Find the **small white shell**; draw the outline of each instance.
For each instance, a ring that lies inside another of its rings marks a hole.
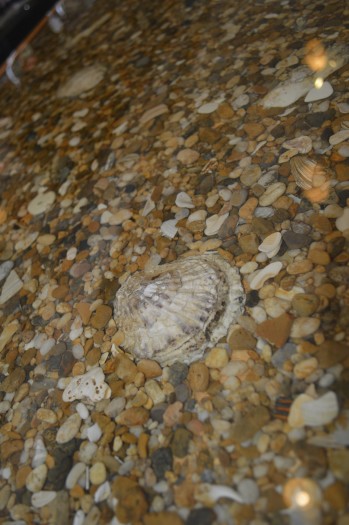
[[[185,192],[181,192],[177,195],[175,203],[178,207],[185,208],[193,208],[195,207],[190,196]]]
[[[259,271],[254,276],[250,283],[250,288],[253,290],[258,290],[263,287],[264,283],[269,279],[276,276],[280,271],[283,265],[279,260],[275,262],[271,263]]]
[[[301,410],[303,417],[305,425],[313,427],[322,425],[327,424],[331,422],[338,416],[339,412],[339,408],[337,398],[334,392],[328,392],[321,397],[317,399],[306,402],[301,406]]]
[[[271,258],[277,254],[280,248],[282,241],[282,237],[280,232],[274,232],[265,238],[258,248],[259,250],[260,251],[267,254],[268,258]]]
[[[171,220],[164,221],[161,226],[160,229],[162,235],[166,237],[171,239],[175,237],[178,231],[178,229],[176,225],[178,221],[177,219],[169,219]]]
[[[23,285],[22,280],[18,276],[15,270],[11,270],[5,281],[1,291],[0,300],[0,305],[3,304],[21,290]]]
[[[340,131],[332,135],[329,139],[329,143],[332,145],[336,145],[348,139],[349,137],[349,130],[340,130]]]
[[[155,359],[162,365],[169,365],[178,360],[189,363],[200,358],[206,349],[215,345],[227,332],[229,326],[242,311],[244,295],[239,276],[238,270],[234,268],[218,254],[211,252],[166,264],[145,272],[141,272],[131,275],[117,292],[114,304],[114,312],[116,323],[125,336],[123,347],[138,359],[147,358]]]

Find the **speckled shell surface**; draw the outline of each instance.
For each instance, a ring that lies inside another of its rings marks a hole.
[[[238,271],[218,254],[213,252],[186,258],[157,267],[149,271],[136,273],[128,278],[118,291],[114,303],[114,316],[119,329],[123,331],[125,338],[123,344],[124,349],[139,359],[148,358],[156,360],[163,366],[172,364],[177,360],[188,364],[202,357],[205,350],[218,342],[227,332],[230,325],[242,312],[245,298]]]

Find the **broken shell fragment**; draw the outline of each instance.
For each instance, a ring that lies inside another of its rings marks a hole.
[[[304,426],[309,426],[313,427],[327,424],[333,421],[338,416],[339,410],[338,401],[336,395],[332,392],[328,392],[316,400],[307,394],[300,394],[293,402],[289,413],[288,420],[289,425],[294,428],[300,428]]]
[[[195,207],[190,196],[185,192],[181,192],[177,195],[175,203],[178,207],[183,208],[193,208]]]
[[[312,141],[310,137],[302,135],[302,136],[297,137],[286,141],[282,144],[283,148],[290,150],[296,149],[298,153],[303,154],[305,154],[311,151],[312,147]]]
[[[110,397],[111,393],[110,387],[104,381],[104,375],[103,371],[100,367],[96,367],[84,374],[75,376],[64,390],[62,398],[64,402],[71,402],[77,399],[88,399],[93,402],[96,402]]]
[[[267,254],[268,258],[271,258],[275,256],[278,252],[280,248],[282,241],[282,237],[280,232],[274,232],[274,233],[267,236],[259,246],[258,249],[262,252]]]
[[[253,290],[258,290],[263,287],[264,283],[269,279],[276,276],[280,271],[283,265],[279,260],[275,262],[271,263],[256,273],[252,279],[250,283],[250,288]]]
[[[146,358],[154,359],[162,365],[169,365],[178,360],[186,363],[190,363],[200,358],[206,349],[215,345],[227,332],[229,326],[243,311],[244,294],[238,271],[216,253],[211,252],[177,261],[131,275],[117,292],[114,304],[114,313],[117,326],[126,335],[122,347],[139,359]]]

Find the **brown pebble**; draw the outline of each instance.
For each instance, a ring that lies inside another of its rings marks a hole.
[[[184,525],[183,521],[176,513],[164,511],[162,512],[147,514],[143,517],[143,521],[144,525]]]
[[[293,321],[291,317],[286,313],[285,313],[280,316],[276,318],[266,320],[258,325],[256,331],[257,335],[268,341],[274,345],[278,348],[280,348],[285,344],[289,337]]]
[[[91,316],[90,305],[89,303],[81,302],[80,302],[75,305],[75,306],[81,318],[84,325],[87,325],[89,322]]]
[[[147,379],[158,377],[162,375],[162,370],[160,366],[156,361],[149,359],[142,359],[137,363],[137,367],[140,372],[142,372]]]
[[[203,363],[199,362],[196,362],[191,364],[189,368],[188,377],[189,385],[193,392],[202,392],[207,390],[209,383],[209,370],[207,366]]]
[[[339,342],[333,341],[325,341],[319,346],[315,356],[318,361],[320,368],[329,368],[343,361],[349,357],[349,346]]]
[[[91,325],[95,328],[99,330],[104,328],[107,324],[111,318],[112,314],[112,309],[110,306],[101,304],[97,307],[95,312],[92,314],[91,321]]]
[[[121,425],[134,426],[142,425],[148,420],[149,416],[149,411],[142,407],[132,407],[125,410],[119,414],[116,419],[117,423]]]
[[[22,440],[18,439],[11,439],[1,444],[0,449],[0,454],[3,461],[8,459],[11,456],[17,452],[23,451],[22,450],[24,446],[24,442]]]
[[[287,273],[291,275],[296,275],[306,273],[312,270],[313,266],[312,262],[310,260],[306,259],[301,261],[296,261],[288,265],[286,269]]]
[[[25,372],[22,368],[17,368],[7,376],[0,384],[0,391],[8,393],[16,392],[25,379]]]

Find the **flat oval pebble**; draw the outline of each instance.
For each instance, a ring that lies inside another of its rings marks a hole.
[[[177,158],[180,162],[186,166],[194,164],[194,163],[199,159],[200,155],[197,151],[190,149],[183,149],[177,154]]]
[[[336,145],[348,139],[349,137],[349,129],[345,130],[342,130],[334,134],[329,137],[329,143],[332,145]]]
[[[198,111],[199,114],[209,114],[217,110],[218,106],[219,106],[219,102],[215,101],[207,103],[206,103],[199,107],[197,111]]]
[[[42,464],[32,470],[27,477],[25,485],[28,490],[33,493],[41,491],[45,483],[47,475],[48,470],[46,465]]]
[[[81,418],[79,414],[75,413],[70,416],[65,420],[63,424],[59,429],[56,436],[56,443],[63,444],[68,442],[75,437],[78,433],[80,428],[81,422]]]
[[[175,203],[178,207],[187,208],[193,208],[195,207],[190,196],[185,192],[181,192],[177,195]]]
[[[65,480],[65,487],[70,490],[71,489],[77,484],[79,480],[86,471],[86,467],[85,463],[81,462],[79,462],[74,464]]]
[[[283,182],[277,182],[270,185],[259,199],[259,204],[262,206],[268,206],[270,205],[277,200],[280,196],[284,194],[286,190],[286,186]]]
[[[331,85],[328,81],[325,81],[320,88],[314,88],[309,91],[306,96],[304,100],[306,103],[313,102],[320,100],[325,99],[332,95],[333,91],[333,89]]]
[[[344,231],[349,229],[349,208],[345,208],[341,216],[336,219],[336,227],[338,231],[344,232]]]
[[[204,231],[205,235],[216,235],[223,224],[228,217],[229,213],[226,213],[222,215],[218,215],[216,214],[211,216],[206,219],[206,227]]]
[[[31,503],[34,507],[39,508],[43,507],[48,504],[55,499],[57,494],[56,491],[39,491],[35,493],[34,493],[31,498]]]
[[[295,319],[292,326],[290,336],[296,338],[300,338],[307,337],[311,335],[319,328],[320,324],[320,319],[311,317],[302,317]]]
[[[49,191],[45,193],[40,193],[29,202],[28,207],[28,212],[35,216],[45,212],[49,210],[56,199],[56,195],[53,191]]]

